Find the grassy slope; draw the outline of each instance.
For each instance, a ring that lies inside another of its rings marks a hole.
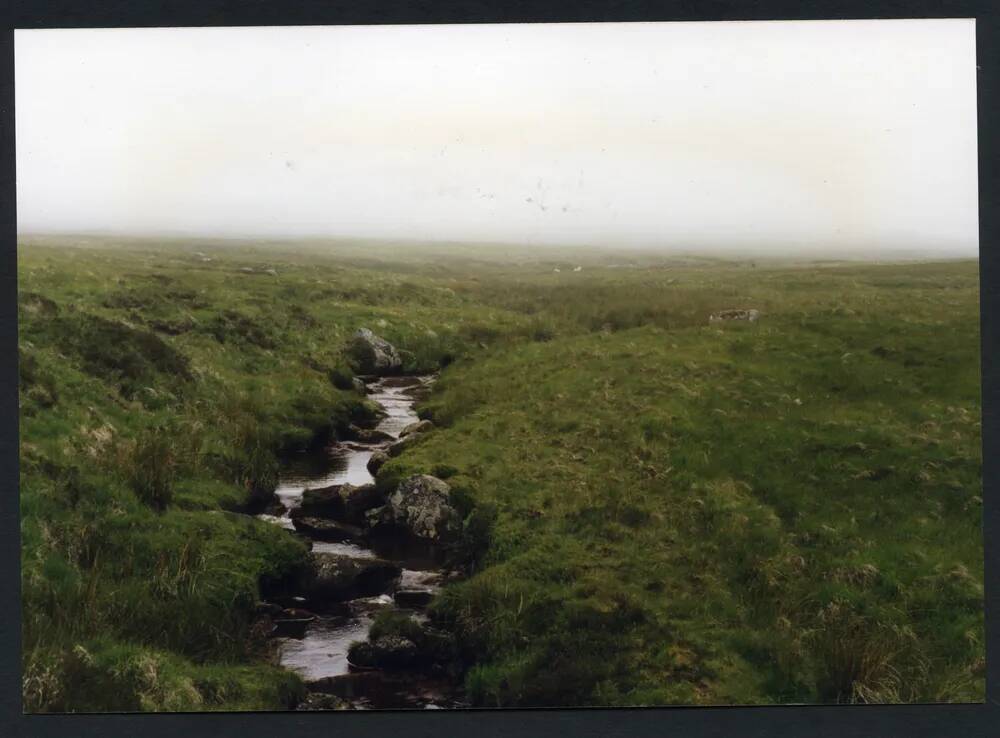
[[[845,701],[981,700],[984,686],[977,274],[974,264],[855,268],[816,272],[698,273],[681,276],[663,299],[635,284],[622,298],[624,315],[634,301],[651,307],[641,322],[674,322],[672,331],[653,325],[557,338],[452,367],[425,411],[448,427],[386,468],[387,475],[449,467],[450,481],[499,512],[491,548],[478,575],[449,592],[437,609],[455,622],[482,663],[468,678],[471,695],[482,704],[617,704]],[[716,290],[715,304],[758,305],[766,315],[759,324],[710,327],[669,308],[698,301]],[[620,312],[611,289],[600,303],[580,304],[580,311]]]
[[[24,697],[27,710],[107,710],[280,708],[301,688],[294,677],[266,664],[266,644],[250,630],[259,577],[281,575],[302,555],[302,547],[287,531],[222,512],[246,501],[249,490],[272,488],[278,451],[308,443],[315,435],[366,413],[362,396],[353,393],[341,350],[348,333],[367,324],[406,349],[409,369],[432,369],[468,340],[460,334],[463,325],[476,318],[504,327],[501,310],[481,316],[444,288],[417,284],[398,274],[308,258],[215,247],[211,263],[199,260],[194,247],[165,249],[129,244],[113,249],[22,246],[19,262],[22,547],[23,559]],[[258,273],[273,266],[279,276]]]
[[[279,574],[302,552],[283,531],[221,512],[273,480],[275,453],[365,409],[348,387],[341,349],[348,331],[366,323],[407,351],[409,369],[451,363],[427,409],[445,427],[386,467],[389,475],[413,469],[441,473],[497,519],[480,574],[449,592],[438,609],[455,622],[480,663],[468,677],[472,696],[484,704],[531,704],[930,699],[981,699],[982,637],[977,283],[975,264],[789,269],[629,257],[644,269],[610,268],[622,255],[503,252],[486,257],[461,248],[378,259],[369,247],[339,247],[335,254],[184,244],[158,249],[128,242],[111,249],[23,248],[20,260],[22,480],[26,708],[33,709],[215,709],[281,707],[299,688],[295,679],[266,665],[264,644],[249,633],[258,577]],[[707,327],[708,310],[747,303],[765,311],[759,326]],[[279,276],[239,271],[274,267]]]

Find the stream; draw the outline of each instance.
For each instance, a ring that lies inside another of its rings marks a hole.
[[[439,589],[444,576],[438,555],[430,547],[391,538],[326,542],[307,538],[313,552],[325,552],[362,559],[379,557],[400,565],[403,573],[390,590],[382,594],[335,603],[306,624],[303,632],[278,633],[277,640],[280,665],[299,674],[312,688],[341,697],[355,709],[437,709],[463,706],[453,684],[420,673],[356,668],[348,662],[348,650],[352,642],[366,639],[376,614],[386,609],[404,613],[419,621],[427,621],[421,609]],[[275,494],[284,508],[283,514],[257,516],[291,530],[296,530],[289,513],[301,503],[304,490],[342,484],[365,485],[375,480],[366,467],[374,450],[387,444],[348,441],[334,444],[318,451],[301,453],[285,461]],[[435,376],[378,378],[366,384],[367,395],[387,413],[374,429],[398,439],[403,428],[419,420],[412,406],[429,387]]]

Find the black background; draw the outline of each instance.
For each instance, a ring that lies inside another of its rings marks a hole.
[[[997,1],[924,1],[866,2],[691,0],[681,2],[627,1],[519,0],[515,2],[369,2],[225,0],[118,0],[114,2],[0,2],[0,360],[0,736],[228,736],[280,738],[352,736],[407,738],[458,735],[513,738],[538,735],[611,737],[616,736],[837,736],[865,738],[872,736],[1000,736],[1000,576],[997,455],[1000,450],[996,315],[1000,307],[1000,256],[995,245],[998,232],[997,139],[1000,123],[996,90],[1000,37]],[[987,629],[987,703],[980,705],[693,707],[614,709],[476,710],[425,712],[261,713],[109,715],[21,715],[20,695],[19,519],[17,493],[16,211],[15,207],[14,28],[31,28],[552,22],[750,20],[922,17],[977,18],[981,307],[983,387],[983,454]]]

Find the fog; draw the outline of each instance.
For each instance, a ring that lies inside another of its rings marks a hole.
[[[17,208],[20,232],[70,231],[238,236],[310,236],[704,249],[889,252],[898,248],[970,256],[978,251],[975,32],[973,20],[892,21],[62,30],[16,31]]]

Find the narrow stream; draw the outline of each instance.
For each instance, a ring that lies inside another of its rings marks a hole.
[[[428,598],[439,589],[443,575],[438,558],[430,548],[390,539],[336,542],[311,541],[312,550],[363,559],[377,557],[396,562],[402,569],[402,575],[393,589],[386,593],[339,603],[331,612],[318,613],[302,633],[277,638],[281,665],[300,674],[308,684],[320,680],[338,696],[347,700],[357,709],[423,708],[437,709],[461,706],[451,685],[417,674],[357,669],[347,662],[348,649],[352,642],[366,639],[376,613],[388,608],[425,621],[420,605],[406,607],[396,602],[396,596],[425,592]],[[383,445],[348,442],[336,444],[318,452],[304,453],[286,461],[276,495],[285,509],[283,514],[258,516],[292,530],[296,529],[288,513],[300,504],[304,490],[348,483],[358,486],[374,482],[366,467],[373,451]],[[403,428],[419,420],[412,406],[433,381],[433,376],[393,377],[376,380],[367,385],[368,396],[387,413],[375,428],[397,440]]]

